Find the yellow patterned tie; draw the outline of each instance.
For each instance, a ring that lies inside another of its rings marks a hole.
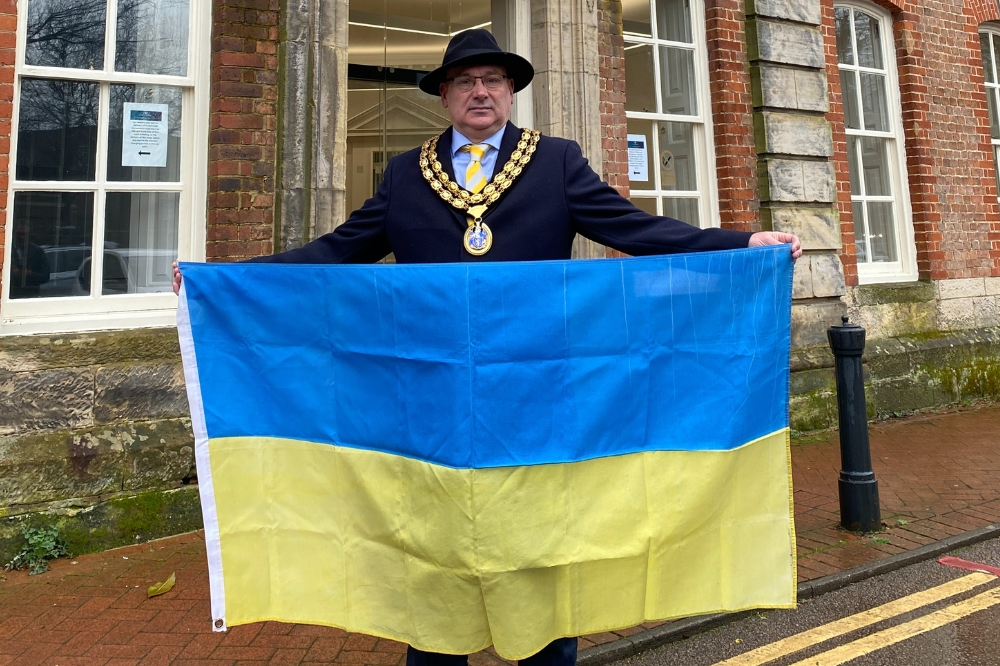
[[[465,188],[474,194],[479,192],[486,186],[487,182],[482,169],[481,160],[490,147],[488,144],[467,144],[459,149],[470,154],[471,160],[466,170],[465,179]]]

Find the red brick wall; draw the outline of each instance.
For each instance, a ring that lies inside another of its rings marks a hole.
[[[602,157],[602,178],[618,191],[624,197],[630,197],[627,160],[627,119],[625,113],[625,68],[624,45],[622,33],[622,11],[621,0],[599,0],[598,6],[600,99],[599,104],[601,127]],[[626,255],[608,247],[605,254],[610,257],[621,257]]]
[[[273,247],[275,150],[277,133],[278,0],[214,0],[211,75],[211,96],[207,230],[207,258],[211,261],[238,259],[272,253]]]
[[[742,0],[706,0],[706,21],[710,95],[714,137],[719,206],[722,226],[744,231],[760,231],[759,200],[757,185],[751,90],[746,44],[744,4]]]
[[[962,5],[963,0],[924,0],[901,11],[890,2],[880,3],[893,13],[893,41],[899,78],[904,144],[919,275],[923,279],[944,279],[1000,275],[1000,221],[978,35],[978,18],[996,13],[996,1],[968,0],[978,7]],[[833,127],[844,250],[842,257],[849,284],[857,284],[853,221],[851,213],[842,104],[836,60],[832,0],[823,0],[824,24],[831,103],[829,119]]]
[[[1000,20],[1000,9],[997,0],[969,0],[968,6],[971,11],[977,25],[987,21],[995,21]]]
[[[625,113],[625,72],[624,43],[622,33],[622,8],[620,0],[600,0],[598,7],[599,37],[600,110],[602,149],[602,178],[626,197],[630,195],[627,167],[627,121]]]
[[[13,94],[17,16],[17,7],[16,0],[0,0],[0,275],[2,275],[5,246],[6,209],[8,202],[10,147],[12,122]],[[0,283],[0,290],[4,287]]]

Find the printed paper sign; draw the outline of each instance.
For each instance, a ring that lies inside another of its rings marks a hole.
[[[648,181],[647,150],[647,136],[639,134],[627,134],[629,181]]]
[[[167,162],[168,124],[168,104],[129,103],[124,103],[123,120],[122,166],[165,167]]]

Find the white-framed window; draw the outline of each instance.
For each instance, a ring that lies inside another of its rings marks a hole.
[[[984,73],[987,103],[989,112],[991,132],[991,139],[998,190],[1000,193],[1000,82],[998,78],[1000,59],[1000,27],[991,27],[980,32],[980,41]]]
[[[199,260],[205,256],[205,196],[207,184],[208,91],[211,6],[197,0],[19,0],[9,189],[0,322],[0,334],[69,331],[173,324],[176,300],[171,290],[171,264],[177,258]]]
[[[859,282],[864,283],[913,280],[917,279],[911,212],[908,195],[901,113],[890,16],[873,5],[838,3],[835,7],[835,25],[839,70],[844,111]]]
[[[629,182],[632,202],[638,207],[653,214],[669,216],[699,227],[719,226],[719,218],[709,95],[704,9],[702,0],[623,0],[623,24],[626,80],[625,105],[628,127]]]

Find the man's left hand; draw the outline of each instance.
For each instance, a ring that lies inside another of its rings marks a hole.
[[[793,234],[769,231],[765,231],[755,233],[751,236],[748,247],[758,247],[781,244],[791,244],[792,260],[797,260],[802,254],[802,249],[799,239]]]

